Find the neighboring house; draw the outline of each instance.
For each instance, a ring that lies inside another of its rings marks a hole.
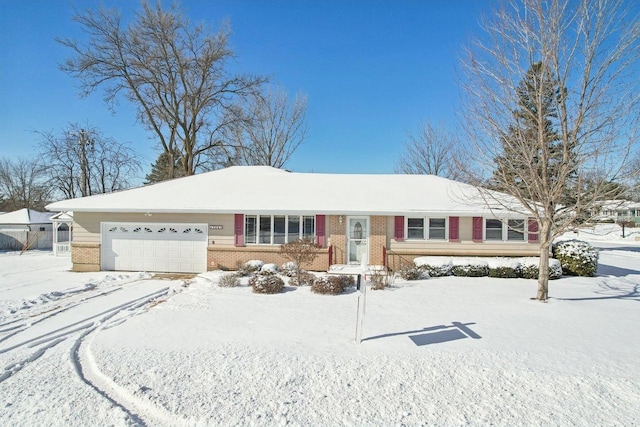
[[[604,221],[608,220],[616,222],[622,221],[629,222],[633,222],[636,224],[640,224],[640,203],[623,200],[606,200],[601,203],[599,210],[597,219],[600,221]]]
[[[19,250],[28,244],[30,248],[37,249],[51,249],[53,239],[52,222],[50,218],[53,214],[49,212],[45,213],[25,208],[16,211],[0,214],[0,250]]]
[[[431,175],[384,175],[293,173],[265,166],[236,166],[229,168],[119,192],[57,202],[46,206],[52,211],[74,211],[72,254],[73,269],[77,271],[132,270],[182,272],[201,272],[218,268],[235,269],[238,264],[253,259],[279,264],[285,261],[279,253],[280,244],[300,238],[313,239],[319,245],[318,256],[310,269],[325,270],[332,264],[360,263],[365,258],[370,264],[396,267],[422,255],[525,256],[535,256],[539,252],[537,223],[513,210],[490,209],[474,187]]]

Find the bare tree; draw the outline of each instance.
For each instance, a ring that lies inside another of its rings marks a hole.
[[[3,157],[0,161],[0,200],[2,200],[1,210],[11,211],[26,208],[42,211],[47,203],[50,192],[46,182],[45,167],[36,161],[23,159],[11,160]]]
[[[450,178],[456,178],[455,169],[453,166],[453,154],[458,144],[457,139],[442,124],[435,127],[428,122],[421,125],[420,129],[414,134],[409,134],[408,139],[404,145],[404,150],[398,163],[395,169],[396,173],[413,174],[430,174]]]
[[[287,93],[279,88],[269,87],[262,93],[256,93],[238,106],[235,112],[240,117],[236,120],[228,120],[232,123],[226,130],[227,152],[226,163],[231,164],[264,165],[282,168],[301,144],[306,136],[307,129],[305,120],[307,103],[306,95],[297,94],[293,102],[289,101]]]
[[[86,126],[82,127],[77,124],[69,124],[59,135],[52,132],[39,132],[41,139],[39,146],[41,157],[47,159],[46,173],[51,187],[57,191],[63,198],[71,198],[111,192],[129,188],[141,170],[139,156],[127,145],[105,136],[100,130]]]
[[[170,158],[178,150],[184,175],[191,175],[204,167],[204,153],[221,148],[220,132],[227,124],[226,120],[233,117],[224,113],[238,98],[252,93],[254,89],[264,82],[264,78],[230,74],[227,67],[234,54],[228,46],[230,28],[225,22],[217,33],[212,33],[202,25],[193,26],[175,4],[168,10],[163,10],[159,2],[154,5],[144,1],[133,22],[124,27],[118,10],[101,8],[96,11],[88,9],[76,15],[74,19],[89,37],[85,45],[70,39],[62,39],[58,41],[73,50],[74,56],[65,62],[60,68],[81,81],[82,96],[86,96],[99,88],[104,88],[104,100],[112,110],[121,93],[136,106],[139,120],[156,135],[160,144]],[[168,165],[174,165],[173,159],[169,159]],[[172,168],[168,177],[174,177]]]
[[[539,222],[540,260],[537,300],[548,300],[548,260],[550,246],[554,238],[576,224],[580,213],[590,212],[599,200],[607,199],[612,187],[604,184],[619,181],[632,144],[636,143],[640,95],[637,63],[640,50],[640,23],[624,1],[521,0],[505,2],[488,18],[481,23],[485,33],[473,41],[463,58],[465,115],[470,144],[467,151],[470,160],[464,170],[468,179],[480,186],[492,181],[498,189],[516,198],[523,207],[522,212]],[[485,198],[504,206],[506,202],[487,191],[482,191]],[[496,173],[496,166],[502,166],[507,173]],[[561,91],[555,92],[550,85]]]

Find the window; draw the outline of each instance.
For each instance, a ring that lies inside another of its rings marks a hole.
[[[502,233],[502,226],[503,224],[501,220],[495,219],[486,219],[485,228],[486,232],[485,237],[486,240],[496,240],[500,241],[503,240]]]
[[[507,240],[512,241],[524,241],[524,226],[525,222],[522,219],[508,220]]]
[[[424,231],[424,218],[407,218],[407,239],[421,239],[421,240],[425,238]]]
[[[315,236],[315,216],[273,215],[245,215],[245,244],[269,244],[278,245],[297,240],[301,238],[313,240]]]
[[[435,239],[444,240],[446,237],[446,218],[429,218],[429,239]]]
[[[488,241],[525,241],[525,219],[510,219],[505,222],[498,219],[485,219],[485,239]]]
[[[407,218],[407,231],[406,235],[408,240],[423,240],[427,239],[432,240],[446,240],[447,224],[446,218]]]

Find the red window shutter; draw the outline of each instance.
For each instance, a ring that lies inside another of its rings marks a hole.
[[[404,216],[396,216],[395,219],[395,230],[394,237],[396,241],[403,241],[404,239]]]
[[[235,225],[234,229],[235,239],[235,246],[244,246],[244,214],[235,214]]]
[[[473,235],[472,237],[474,242],[482,242],[483,238],[483,218],[481,217],[473,217]]]
[[[539,241],[539,226],[537,221],[533,218],[529,218],[528,225],[528,241],[531,243],[538,243]]]
[[[324,247],[326,242],[325,233],[325,215],[316,215],[316,242],[319,246]]]
[[[455,242],[459,241],[459,217],[449,217],[449,241],[453,241]]]

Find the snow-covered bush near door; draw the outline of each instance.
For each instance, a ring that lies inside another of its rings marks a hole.
[[[340,294],[344,292],[345,288],[344,283],[346,281],[339,276],[320,276],[315,279],[311,287],[311,291],[315,293],[327,295],[335,295]]]
[[[590,277],[594,276],[597,268],[599,256],[598,250],[585,241],[575,240],[567,240],[554,243],[552,247],[553,256],[559,261],[565,274],[572,275]]]
[[[429,276],[427,272],[414,265],[407,264],[403,264],[396,272],[402,279],[407,281],[418,280],[424,278],[428,278]]]

